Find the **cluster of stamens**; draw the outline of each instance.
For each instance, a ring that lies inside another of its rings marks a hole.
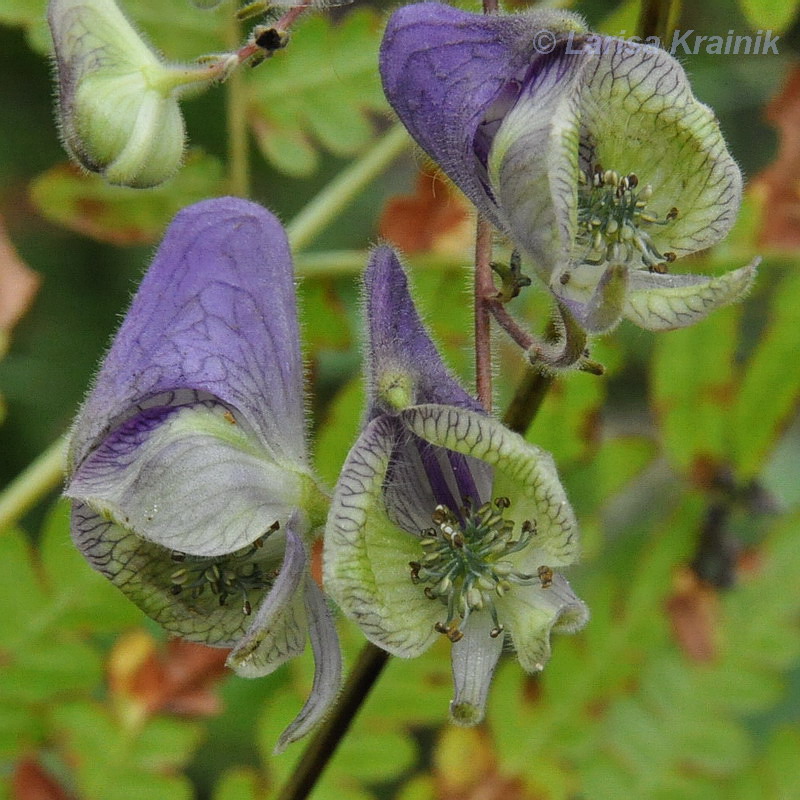
[[[424,593],[429,599],[441,601],[447,608],[447,620],[436,623],[435,629],[455,642],[463,637],[462,629],[472,611],[486,609],[491,615],[494,626],[489,635],[496,639],[505,629],[498,619],[495,600],[505,595],[515,585],[525,585],[540,581],[545,588],[552,583],[553,573],[546,565],[539,568],[537,575],[529,575],[516,571],[514,565],[507,557],[524,549],[536,534],[536,524],[527,520],[522,523],[519,538],[514,538],[514,521],[504,518],[504,513],[510,506],[509,498],[499,497],[492,503],[486,503],[474,510],[469,501],[461,510],[460,520],[447,506],[437,505],[431,517],[434,526],[422,531],[421,542],[424,554],[420,562],[410,562],[412,582],[425,584]]]
[[[653,192],[651,185],[640,185],[638,177],[633,173],[622,176],[612,170],[604,170],[598,163],[589,174],[579,173],[578,210],[578,242],[587,249],[581,262],[591,264],[603,264],[607,262],[628,263],[638,258],[650,271],[662,273],[667,271],[666,265],[675,260],[676,256],[673,252],[660,253],[646,230],[651,225],[667,225],[678,216],[678,209],[673,206],[662,220],[645,210]]]
[[[242,610],[245,615],[251,615],[252,609],[248,594],[254,591],[261,592],[271,586],[277,574],[277,570],[267,571],[258,562],[258,555],[262,548],[267,537],[279,529],[279,524],[276,520],[267,532],[248,546],[230,554],[217,558],[207,558],[192,556],[176,551],[172,553],[172,560],[181,564],[170,576],[172,594],[177,595],[187,591],[196,600],[208,590],[217,597],[220,606],[225,606],[231,595],[238,595],[242,600]]]

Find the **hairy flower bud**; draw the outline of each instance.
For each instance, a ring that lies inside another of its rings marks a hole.
[[[87,170],[101,174],[111,183],[141,188],[157,185],[171,177],[181,164],[186,132],[177,99],[181,92],[193,84],[208,84],[219,75],[218,65],[189,68],[165,64],[149,47],[112,0],[50,0],[48,19],[54,42],[58,85],[58,117],[63,143],[70,155]]]

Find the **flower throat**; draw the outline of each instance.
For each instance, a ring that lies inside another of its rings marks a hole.
[[[536,534],[535,522],[523,521],[518,539],[513,538],[514,521],[504,517],[504,512],[511,506],[508,497],[498,497],[493,503],[486,503],[474,510],[469,500],[461,510],[461,521],[446,505],[437,505],[431,517],[434,526],[422,531],[421,543],[424,553],[420,562],[409,562],[412,582],[425,584],[424,593],[431,600],[439,599],[447,608],[447,620],[436,623],[435,629],[456,643],[463,637],[462,628],[472,611],[487,609],[491,615],[494,626],[489,635],[496,639],[505,629],[498,619],[494,600],[506,594],[515,585],[527,585],[539,580],[545,589],[552,583],[552,570],[545,566],[540,567],[536,576],[516,571],[512,562],[503,559],[524,549]]]
[[[641,185],[636,174],[620,175],[612,170],[605,170],[597,163],[589,173],[579,172],[578,203],[578,244],[587,249],[581,262],[591,264],[603,264],[607,262],[628,263],[638,258],[651,272],[667,272],[666,264],[675,260],[676,256],[673,252],[660,253],[646,230],[653,225],[666,226],[678,216],[678,208],[672,207],[663,220],[645,211],[652,196],[652,188],[649,184]]]

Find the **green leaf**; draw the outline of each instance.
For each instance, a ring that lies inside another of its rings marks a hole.
[[[245,767],[236,767],[226,771],[216,785],[213,796],[213,800],[266,800],[268,794],[263,776],[256,769]]]
[[[539,411],[526,437],[530,441],[551,452],[562,469],[571,462],[585,457],[596,446],[600,430],[599,413],[605,398],[605,383],[596,376],[577,372],[555,380],[551,386]]]
[[[774,33],[781,33],[786,31],[795,19],[800,5],[799,0],[739,0],[739,4],[753,30],[766,29]]]
[[[152,718],[142,727],[128,727],[94,702],[84,701],[62,706],[53,711],[53,723],[75,769],[81,797],[87,800],[135,800],[146,797],[150,800],[189,800],[194,795],[188,778],[175,773],[186,763],[199,740],[200,729],[194,724],[165,718]]]
[[[698,459],[717,463],[725,459],[730,427],[726,412],[732,402],[740,374],[733,368],[740,310],[734,307],[719,311],[697,325],[681,330],[660,333],[656,339],[651,375],[652,402],[660,421],[666,453],[676,466],[688,471]]]
[[[349,13],[336,25],[322,16],[312,16],[293,30],[290,45],[248,76],[252,128],[263,154],[277,170],[299,177],[311,174],[317,167],[316,144],[341,157],[351,157],[362,151],[374,137],[369,114],[387,110],[376,66],[381,32],[379,15],[369,9],[358,9]]]
[[[757,475],[780,433],[794,412],[800,399],[800,371],[796,367],[796,356],[800,346],[800,327],[797,323],[797,308],[800,301],[800,275],[791,272],[776,286],[770,309],[766,314],[767,326],[741,376],[741,386],[733,408],[733,419],[730,428],[733,454],[739,477],[746,479]]]
[[[315,452],[317,470],[322,479],[332,486],[336,483],[342,465],[360,430],[365,403],[363,382],[360,376],[348,382],[336,395],[328,407],[327,415],[319,430]]]
[[[54,167],[39,176],[32,182],[30,190],[32,202],[46,218],[74,231],[102,241],[120,245],[153,243],[159,239],[170,220],[181,208],[205,198],[226,193],[222,165],[215,159],[195,149],[189,154],[184,165],[174,178],[153,189],[143,190],[109,185],[99,176],[81,173],[71,165],[63,164]]]

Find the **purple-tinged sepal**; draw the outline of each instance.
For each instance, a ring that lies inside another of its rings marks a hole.
[[[419,656],[442,633],[453,642],[454,698],[451,715],[459,724],[475,724],[482,719],[490,681],[505,640],[513,644],[526,671],[540,670],[549,657],[551,630],[576,630],[587,620],[587,610],[556,569],[575,563],[580,550],[576,523],[551,457],[485,413],[446,370],[415,310],[396,254],[384,247],[374,252],[365,279],[369,337],[367,370],[371,387],[370,418],[348,456],[334,494],[326,530],[324,557],[326,589],[372,642],[401,657]]]
[[[312,697],[279,742],[280,748],[307,732],[323,716],[339,689],[341,662],[333,622],[309,571],[308,547],[324,523],[329,501],[309,467],[305,436],[302,369],[291,258],[285,234],[278,221],[260,206],[232,197],[198,203],[180,212],[171,225],[107,355],[92,390],[74,424],[69,451],[69,474],[65,494],[73,500],[72,537],[89,562],[170,633],[209,645],[233,648],[227,664],[246,677],[265,675],[304,650],[309,636],[318,662]]]
[[[681,65],[665,51],[642,44],[589,34],[566,13],[548,23],[534,14],[491,16],[471,14],[433,3],[406,6],[391,17],[381,52],[381,69],[387,97],[415,139],[482,211],[528,256],[537,275],[556,297],[560,313],[590,336],[607,332],[624,318],[653,331],[687,326],[744,295],[753,281],[756,262],[719,277],[671,274],[675,260],[710,247],[722,239],[734,224],[741,200],[742,175],[728,152],[713,111],[695,99]],[[547,347],[534,352],[546,366],[564,366],[566,346],[548,362]]]

